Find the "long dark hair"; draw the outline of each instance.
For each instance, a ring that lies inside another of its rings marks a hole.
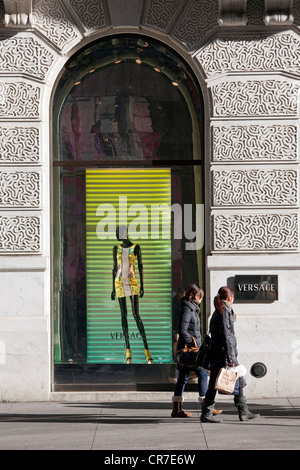
[[[234,291],[233,293],[232,289],[227,286],[224,286],[220,288],[217,295],[214,299],[214,305],[216,310],[221,314],[222,314],[225,309],[225,306],[223,301],[228,299],[228,297],[230,297],[234,296]]]
[[[204,296],[204,290],[195,284],[191,284],[186,290],[184,294],[183,299],[188,301],[193,300],[195,299],[196,295],[200,295],[200,297],[201,301]]]

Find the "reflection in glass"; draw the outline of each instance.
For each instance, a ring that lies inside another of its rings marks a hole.
[[[60,156],[62,160],[108,160],[115,159],[122,160],[193,159],[191,138],[192,126],[190,117],[186,106],[177,90],[168,83],[161,75],[143,66],[127,63],[122,63],[115,66],[111,66],[102,71],[93,73],[73,89],[63,105],[61,113],[60,142]]]

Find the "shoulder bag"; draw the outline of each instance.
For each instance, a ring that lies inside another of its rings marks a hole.
[[[198,365],[209,371],[218,366],[222,362],[223,358],[223,352],[217,349],[211,337],[207,334],[204,339],[199,349],[198,360]]]
[[[185,347],[177,352],[177,362],[180,366],[190,368],[194,368],[198,367],[198,359],[199,349],[197,345],[194,337],[192,337],[195,346],[189,347],[186,343]]]

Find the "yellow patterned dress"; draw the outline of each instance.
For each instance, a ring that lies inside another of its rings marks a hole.
[[[135,263],[136,257],[134,253],[135,248],[135,244],[131,246],[126,248],[119,245],[117,247],[117,271],[115,279],[115,286],[116,294],[117,298],[128,297],[134,295],[138,295],[138,286],[135,271]]]

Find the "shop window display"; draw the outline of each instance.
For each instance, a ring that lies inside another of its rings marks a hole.
[[[161,387],[169,381],[170,369],[174,363],[174,343],[176,339],[177,299],[184,288],[191,283],[203,283],[202,249],[187,249],[188,233],[196,233],[195,206],[202,203],[201,129],[203,113],[201,97],[192,73],[179,56],[158,42],[131,35],[124,35],[99,41],[78,52],[66,65],[59,81],[53,101],[54,177],[54,331],[55,383],[56,389],[64,382],[92,384],[99,389],[130,386]],[[118,245],[116,231],[119,221],[118,216],[111,226],[107,221],[106,231],[112,229],[104,241],[97,234],[97,223],[103,223],[107,214],[97,215],[97,208],[102,204],[116,205],[120,197],[127,197],[128,211],[135,204],[144,205],[147,211],[147,233],[141,233],[141,210],[128,219],[136,228],[136,239],[130,237],[132,244],[141,247],[143,263],[143,286],[145,293],[139,300],[140,315],[146,335],[134,320],[128,303],[129,338],[124,337],[124,317],[117,300],[111,300],[113,261],[113,247]],[[169,238],[164,240],[161,226],[151,235],[151,208],[158,203],[181,208],[181,219],[169,214]],[[184,211],[187,206],[192,208],[191,227],[186,231]],[[106,314],[116,309],[120,312],[111,325],[102,320]],[[156,253],[161,253],[163,265],[154,267],[153,259],[159,259]],[[127,349],[140,350],[128,361]],[[144,195],[137,181],[145,176]],[[180,223],[183,237],[173,237]],[[165,289],[155,302],[155,290],[159,291],[164,284]],[[103,298],[94,300],[98,288],[103,294]],[[107,280],[97,287],[103,271]],[[105,182],[105,172],[113,176],[109,182]],[[151,193],[152,183],[157,184],[157,189]],[[151,355],[145,357],[144,350],[151,350]],[[67,371],[72,371],[72,378],[66,378]],[[97,333],[97,321],[103,328]],[[103,252],[100,265],[97,256]],[[93,347],[101,352],[93,355]],[[117,196],[112,203],[111,194]],[[130,338],[131,348],[126,347]],[[106,340],[106,356],[104,350]]]

